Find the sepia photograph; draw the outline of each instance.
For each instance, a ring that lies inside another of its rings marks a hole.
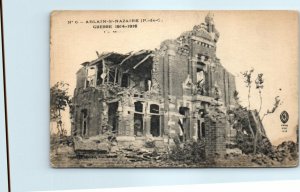
[[[298,13],[294,11],[53,11],[51,15],[50,30],[50,161],[53,168],[166,168],[253,167],[298,167],[299,137],[298,114]]]

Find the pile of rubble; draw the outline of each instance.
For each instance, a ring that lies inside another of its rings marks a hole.
[[[88,139],[84,139],[80,137],[74,137],[73,142],[74,140],[74,150],[78,158],[86,157],[91,157],[104,156],[109,153],[113,143],[112,141],[111,143],[105,135],[100,135],[98,136],[91,137]]]
[[[279,166],[280,164],[279,162],[274,159],[270,158],[270,157],[263,154],[255,154],[257,155],[250,156],[251,162],[257,165],[262,166],[270,167],[275,166]]]
[[[231,153],[225,155],[224,159],[220,159],[216,160],[216,166],[225,167],[279,167],[280,165],[281,164],[277,161],[273,160],[269,157],[263,154],[255,154],[257,155],[249,154],[241,154]]]
[[[113,156],[113,157],[117,157],[125,159],[128,161],[133,162],[150,161],[161,162],[163,159],[166,153],[161,151],[159,151],[155,148],[141,148],[125,147],[115,148],[117,149],[112,150],[108,155],[108,157]]]
[[[298,159],[298,147],[296,143],[292,141],[286,141],[282,143],[275,148],[273,153],[270,157],[270,158],[279,162],[286,163],[290,161],[297,161]]]
[[[160,146],[153,146],[140,143],[136,143],[135,145],[126,145],[118,144],[117,141],[112,141],[108,139],[104,136],[95,136],[97,137],[92,137],[88,139],[83,139],[79,137],[74,137],[74,150],[78,158],[107,158],[111,160],[116,159],[129,162],[153,161],[157,162],[161,162],[167,153],[165,149]]]
[[[286,141],[275,147],[274,146],[271,154],[271,152],[266,155],[262,154],[258,154],[256,155],[252,158],[252,162],[253,162],[259,165],[271,165],[269,166],[276,165],[283,166],[292,164],[297,165],[298,161],[298,147],[296,143],[292,141]]]
[[[239,167],[251,166],[254,167],[281,167],[287,165],[295,165],[295,167],[298,163],[298,147],[296,143],[292,141],[286,141],[281,144],[277,146],[269,147],[265,148],[269,150],[264,152],[260,151],[256,154],[250,154],[252,153],[247,154],[238,152],[234,152],[231,150],[228,152],[232,152],[225,155],[224,159],[219,159],[219,161],[217,161],[217,164],[223,167],[232,167],[230,166]],[[266,145],[269,146],[269,144]]]

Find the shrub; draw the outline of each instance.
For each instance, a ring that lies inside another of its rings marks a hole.
[[[199,162],[205,161],[205,145],[204,141],[196,141],[198,142],[192,141],[188,141],[183,144],[184,145],[177,144],[174,146],[169,154],[169,159],[173,160],[173,161],[192,162],[194,163]]]

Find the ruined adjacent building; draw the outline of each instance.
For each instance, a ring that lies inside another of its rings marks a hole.
[[[205,22],[195,26],[192,30],[182,33],[177,39],[163,41],[158,50],[144,50],[124,54],[113,52],[98,54],[98,59],[83,63],[77,74],[77,84],[74,93],[72,117],[72,135],[84,138],[100,135],[109,130],[116,133],[118,142],[126,142],[145,141],[149,138],[158,143],[172,144],[177,139],[182,142],[189,140],[206,140],[206,151],[208,155],[220,154],[224,153],[230,127],[227,119],[226,110],[234,106],[235,102],[233,94],[235,90],[235,77],[223,67],[216,53],[218,39],[220,35],[216,28],[212,15],[208,14],[205,18]]]

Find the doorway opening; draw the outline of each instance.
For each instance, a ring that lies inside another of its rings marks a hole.
[[[205,138],[205,125],[204,121],[205,111],[204,109],[200,109],[198,112],[197,127],[197,136],[198,140]]]
[[[180,107],[179,110],[179,114],[180,112],[181,116],[179,120],[180,124],[179,124],[182,130],[183,134],[183,138],[182,140],[184,141],[189,138],[190,133],[189,129],[190,125],[190,115],[189,108],[187,107]]]
[[[118,129],[118,117],[117,113],[118,107],[118,102],[113,102],[108,104],[108,125],[110,126],[109,130],[110,130],[114,133],[116,133]]]

